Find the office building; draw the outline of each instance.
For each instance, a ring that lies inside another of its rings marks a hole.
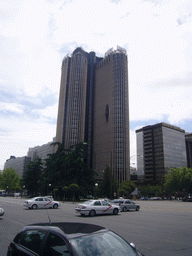
[[[20,178],[23,176],[24,171],[26,171],[26,167],[30,160],[30,158],[26,156],[20,157],[11,156],[10,159],[7,159],[4,165],[4,170],[11,167],[15,170],[15,172],[19,174]]]
[[[185,138],[186,145],[187,161],[187,166],[188,168],[192,168],[192,133],[186,133]]]
[[[28,151],[27,156],[32,160],[30,161],[35,161],[36,156],[37,157],[41,158],[42,162],[45,162],[45,159],[47,159],[49,154],[51,154],[55,153],[55,146],[51,144],[54,142],[49,142],[46,144],[44,144],[40,146],[32,147],[34,148],[29,148]]]
[[[129,120],[128,97],[128,72],[126,51],[118,46],[116,50],[111,49],[106,53],[104,58],[97,57],[94,52],[88,53],[79,48],[74,51],[71,56],[67,55],[64,59],[62,65],[60,92],[57,124],[56,141],[64,144],[64,147],[67,148],[80,142],[87,142],[88,154],[87,164],[98,173],[98,177],[102,178],[102,173],[108,164],[115,178],[120,181],[130,178],[129,153]]]
[[[185,131],[178,127],[174,126],[164,123],[158,123],[160,124],[151,125],[144,127],[140,129],[136,130],[137,146],[137,160],[138,176],[145,179],[147,181],[155,181],[159,182],[163,181],[166,173],[172,168],[180,168],[187,165],[186,151],[185,144]]]

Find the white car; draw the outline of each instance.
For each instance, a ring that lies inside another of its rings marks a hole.
[[[119,206],[111,204],[104,200],[89,200],[87,201],[86,201],[77,205],[75,208],[76,213],[80,213],[82,215],[88,215],[92,217],[98,214],[112,214],[117,215],[120,211],[121,208]]]
[[[29,209],[46,208],[52,208],[57,209],[60,205],[60,203],[56,201],[50,200],[49,198],[45,197],[35,197],[30,199],[26,201],[25,201],[23,206],[29,208]]]
[[[0,208],[0,216],[3,216],[4,214],[4,210],[1,206]]]

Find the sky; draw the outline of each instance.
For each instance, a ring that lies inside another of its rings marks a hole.
[[[62,60],[67,54],[71,54],[76,47],[82,47],[86,52],[95,51],[97,56],[103,57],[110,48],[116,49],[117,45],[126,49],[128,56],[129,96],[130,131],[130,154],[132,167],[136,161],[136,130],[144,126],[164,122],[177,126],[188,132],[192,132],[192,0],[186,0],[83,0],[0,0],[0,121],[0,170],[4,169],[4,162],[12,156],[20,157],[26,156],[29,148],[45,144],[51,141],[56,134],[56,128]]]

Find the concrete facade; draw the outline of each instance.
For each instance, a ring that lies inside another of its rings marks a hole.
[[[31,161],[35,161],[35,158],[38,157],[42,159],[42,161],[43,161],[48,158],[48,155],[51,154],[55,153],[55,146],[51,144],[54,142],[49,142],[49,143],[41,145],[42,146],[38,146],[31,148],[29,148],[27,155],[31,160]]]
[[[11,156],[10,159],[7,159],[4,165],[4,170],[11,167],[19,174],[20,178],[22,177],[24,172],[26,169],[26,165],[29,163],[30,159],[30,158],[25,156],[23,157],[19,157]]]

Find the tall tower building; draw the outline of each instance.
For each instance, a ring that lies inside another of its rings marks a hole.
[[[108,164],[115,178],[119,181],[130,179],[129,142],[129,119],[128,96],[128,72],[126,51],[118,46],[117,50],[111,49],[106,53],[104,58],[97,57],[94,52],[88,53],[79,48],[74,51],[71,56],[66,56],[63,61],[62,66],[62,71],[57,126],[56,141],[64,144],[65,148],[83,141],[87,143],[88,149],[88,157],[87,162],[98,174],[99,179],[102,179],[102,173]]]

